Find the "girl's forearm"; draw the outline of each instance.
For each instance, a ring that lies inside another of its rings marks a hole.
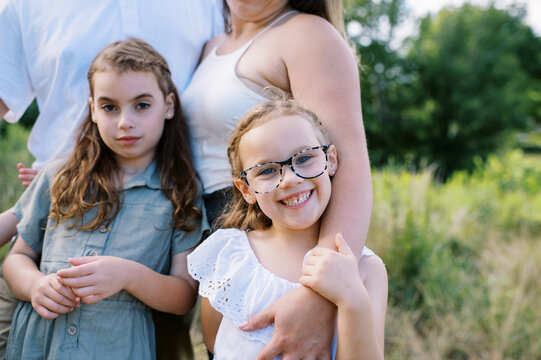
[[[11,253],[5,260],[2,269],[4,277],[14,295],[19,299],[23,301],[31,301],[32,290],[36,281],[45,276],[42,272],[41,273],[33,259],[26,255],[18,253]]]
[[[9,209],[0,214],[0,247],[5,245],[7,243],[16,235],[17,231],[16,227],[18,220],[12,212],[11,209]]]
[[[184,314],[191,310],[195,304],[196,298],[196,288],[189,281],[183,278],[171,275],[163,275],[137,262],[130,261],[126,269],[129,275],[129,279],[125,290],[129,292],[150,307],[159,311],[177,314]]]
[[[342,304],[338,307],[337,323],[338,335],[338,345],[337,360],[356,359],[383,359],[383,345],[378,342],[374,327],[371,306],[369,302],[360,301],[356,303]]]

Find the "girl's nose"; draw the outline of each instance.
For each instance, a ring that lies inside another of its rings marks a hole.
[[[292,186],[303,182],[305,180],[304,179],[296,174],[291,167],[286,165],[287,166],[283,166],[282,171],[282,177],[281,181],[280,186],[285,187]]]
[[[134,122],[132,116],[126,112],[122,112],[120,116],[119,115],[118,128],[121,129],[126,129],[133,128],[134,126]]]

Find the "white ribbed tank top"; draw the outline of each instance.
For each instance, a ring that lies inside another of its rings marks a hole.
[[[215,46],[196,70],[190,83],[181,97],[182,106],[190,128],[191,146],[195,166],[202,180],[206,194],[232,185],[231,170],[227,156],[227,147],[232,133],[243,114],[252,107],[268,99],[250,89],[246,84],[237,77],[236,68],[239,60],[254,41],[268,29],[286,16],[297,11],[290,11],[276,19],[240,48],[226,55],[217,55]]]

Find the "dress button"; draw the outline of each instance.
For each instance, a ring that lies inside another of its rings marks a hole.
[[[105,225],[101,225],[98,230],[99,230],[99,232],[103,233],[107,232],[107,229]]]
[[[67,330],[67,334],[71,336],[75,336],[76,335],[78,331],[76,326],[75,325],[72,325],[68,326]]]
[[[89,252],[89,256],[97,256],[99,255],[97,251],[93,250]]]

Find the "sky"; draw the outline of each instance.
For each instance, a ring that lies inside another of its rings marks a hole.
[[[462,0],[406,0],[406,4],[412,11],[412,13],[416,18],[423,17],[428,13],[437,13],[442,8],[446,6],[454,6],[459,7],[466,1]],[[525,19],[526,23],[533,28],[535,33],[539,36],[541,36],[541,0],[496,0],[495,3],[497,8],[505,8],[514,3],[526,4],[527,8],[527,15]],[[490,0],[469,0],[470,3],[483,6],[488,4]]]
[[[409,11],[409,15],[406,20],[393,30],[393,34],[389,44],[391,48],[398,49],[400,48],[405,38],[416,35],[418,28],[417,20],[424,17],[428,14],[435,14],[444,7],[459,7],[466,2],[481,6],[486,6],[491,0],[406,0],[406,5]],[[513,3],[526,5],[527,13],[524,20],[527,25],[531,26],[534,32],[541,37],[541,0],[493,0],[497,8],[508,8]],[[378,27],[378,32],[360,36],[358,40],[362,46],[368,46],[375,37],[381,37],[381,40],[388,41],[389,31],[391,28],[387,18],[381,18]],[[350,22],[347,27],[348,34],[352,36],[362,35],[362,24],[355,22]],[[383,0],[371,0],[377,3]]]

